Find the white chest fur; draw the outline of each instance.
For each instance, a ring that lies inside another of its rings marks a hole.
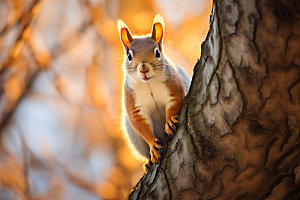
[[[140,109],[140,113],[152,127],[154,132],[154,135],[159,138],[159,137],[164,131],[164,125],[166,121],[165,117],[166,115],[166,108],[170,106],[171,102],[171,98],[169,90],[163,82],[158,80],[154,80],[147,82],[141,82],[134,84],[133,89],[135,92],[135,106]]]

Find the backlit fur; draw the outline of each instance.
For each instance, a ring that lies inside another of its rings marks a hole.
[[[124,47],[125,55],[123,66],[125,71],[125,76],[123,88],[123,124],[125,127],[125,132],[134,148],[139,154],[153,162],[157,162],[159,156],[154,146],[159,147],[155,142],[156,138],[163,146],[166,142],[171,129],[165,130],[169,123],[172,125],[172,119],[178,115],[183,99],[189,87],[190,82],[188,77],[182,69],[174,65],[164,56],[164,52],[162,46],[163,34],[153,35],[154,29],[164,27],[164,25],[161,17],[155,17],[152,35],[138,36],[132,36],[124,22],[118,22],[118,26],[120,37]],[[159,49],[160,57],[156,58],[156,49]],[[128,56],[130,53],[133,61],[129,61]],[[163,30],[156,30],[157,33],[163,33]],[[155,23],[161,23],[160,26],[155,26]],[[166,135],[165,131],[169,133]]]

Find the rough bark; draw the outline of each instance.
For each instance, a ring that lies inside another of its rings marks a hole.
[[[215,0],[213,6],[210,29],[206,39],[202,46],[201,57],[195,67],[191,87],[182,107],[180,117],[180,126],[175,136],[168,144],[160,164],[154,165],[147,174],[143,176],[131,193],[128,199],[269,199],[300,199],[300,24],[300,2],[296,0],[263,0],[259,1],[251,0]]]

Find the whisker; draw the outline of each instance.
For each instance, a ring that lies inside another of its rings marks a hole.
[[[125,65],[123,65],[127,68],[125,69],[136,69],[137,67],[138,66]]]
[[[155,63],[151,63],[149,64],[154,64],[154,65],[158,64],[162,65],[160,64],[169,64],[166,62],[153,62]]]
[[[153,67],[162,66],[172,66],[170,64],[164,63],[153,63],[151,64]]]
[[[134,68],[126,68],[126,70],[132,71],[136,71],[136,69]]]
[[[136,67],[126,67],[126,69],[132,69],[133,70],[134,69],[135,71]]]
[[[124,63],[121,65],[128,66],[132,66],[132,64]],[[136,66],[137,66],[137,65],[136,64]]]
[[[124,65],[124,67],[129,68],[136,68],[136,66],[126,65]]]

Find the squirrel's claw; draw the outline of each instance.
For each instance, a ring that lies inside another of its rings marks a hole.
[[[157,163],[160,157],[160,154],[157,152],[159,151],[154,148],[150,150],[151,160],[153,163]]]
[[[162,145],[160,143],[158,139],[155,139],[153,143],[151,144],[150,148],[150,152],[151,160],[153,163],[157,163],[160,157],[159,151],[162,147]]]
[[[160,149],[162,148],[162,145],[158,139],[156,139],[155,138],[154,143],[155,141],[154,146]]]
[[[172,116],[170,120],[176,125],[179,125],[178,119],[178,115],[174,116]]]
[[[177,119],[178,117],[178,115],[174,116],[172,116],[165,124],[165,131],[169,136],[173,136],[176,131],[177,127],[179,123]]]
[[[148,172],[152,164],[153,164],[151,160],[149,159],[144,165],[144,171],[147,172]]]

